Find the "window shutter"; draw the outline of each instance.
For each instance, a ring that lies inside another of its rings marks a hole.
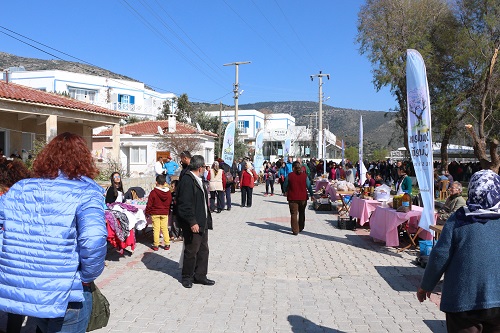
[[[244,121],[244,126],[245,128],[249,128],[249,121]]]
[[[118,94],[118,103],[121,103],[122,101],[122,96],[124,95]]]
[[[135,96],[129,96],[130,105],[131,104],[135,104]]]

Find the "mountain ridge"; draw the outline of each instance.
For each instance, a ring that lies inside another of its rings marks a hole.
[[[359,137],[359,117],[363,115],[364,133],[364,150],[369,151],[382,148],[390,150],[402,146],[401,141],[402,133],[394,122],[395,113],[380,111],[359,110],[334,107],[323,103],[323,126],[336,135],[339,140],[344,140],[346,147],[352,146],[357,148]],[[141,82],[125,75],[118,74],[96,66],[63,60],[48,60],[23,57],[3,52],[0,52],[0,68],[4,69],[17,66],[23,66],[27,71],[44,70],[59,70],[105,77],[113,79],[123,79],[137,82]],[[319,111],[319,103],[310,101],[282,101],[280,102],[260,102],[239,105],[241,109],[253,109],[275,113],[289,113],[297,120],[295,124],[317,128],[315,117],[308,116]],[[192,103],[196,109],[206,111],[219,110],[219,104],[197,103]],[[149,89],[153,89],[145,85]]]

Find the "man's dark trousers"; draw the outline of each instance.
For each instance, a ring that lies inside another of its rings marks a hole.
[[[184,253],[182,272],[182,279],[193,281],[193,276],[195,280],[201,281],[207,278],[209,253],[208,240],[208,229],[202,234],[192,234],[191,243],[185,236],[184,241],[185,248]]]

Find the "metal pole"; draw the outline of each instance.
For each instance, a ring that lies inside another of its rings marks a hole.
[[[235,127],[237,130],[238,126],[238,107],[239,87],[239,76],[238,78],[239,70],[239,65],[252,63],[249,61],[245,61],[247,62],[236,62],[225,64],[223,65],[226,66],[235,66],[235,79],[234,88],[233,90],[234,94],[233,99],[234,97],[235,111]]]
[[[223,139],[222,138],[222,101],[220,101],[219,119],[219,144],[220,148],[219,153],[220,158],[222,158]]]
[[[322,76],[319,76],[319,126],[318,131],[319,129],[318,138],[318,152],[319,156],[318,156],[321,160],[324,156],[323,151],[323,132],[322,101],[323,97],[322,88],[323,83],[322,82]]]
[[[313,81],[314,77],[318,77],[319,79],[319,118],[318,139],[318,158],[321,159],[324,157],[323,154],[323,147],[322,149],[323,141],[323,129],[322,108],[322,98],[323,100],[322,86],[323,84],[322,79],[325,75],[329,80],[330,76],[329,74],[323,74],[321,70],[318,74],[314,75],[310,75],[311,81]]]

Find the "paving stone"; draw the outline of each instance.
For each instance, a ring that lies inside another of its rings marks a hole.
[[[112,313],[108,327],[95,331],[96,333],[107,332],[301,332],[445,332],[444,315],[433,302],[419,303],[415,297],[415,290],[423,271],[413,266],[414,255],[401,253],[365,238],[369,234],[363,230],[354,232],[336,229],[331,222],[337,218],[333,212],[306,211],[306,228],[296,237],[290,231],[288,206],[284,196],[262,197],[262,185],[254,189],[254,205],[249,209],[236,206],[230,211],[214,214],[214,230],[209,231],[210,260],[208,277],[217,281],[215,286],[194,285],[190,290],[181,286],[178,264],[182,248],[182,243],[172,242],[170,251],[150,251],[151,233],[144,237],[139,234],[135,253],[121,256],[109,251],[106,269],[96,282],[111,304]],[[6,315],[0,312],[0,330],[4,329]],[[23,332],[33,331],[29,320]],[[239,202],[239,191],[232,196],[235,203]]]

